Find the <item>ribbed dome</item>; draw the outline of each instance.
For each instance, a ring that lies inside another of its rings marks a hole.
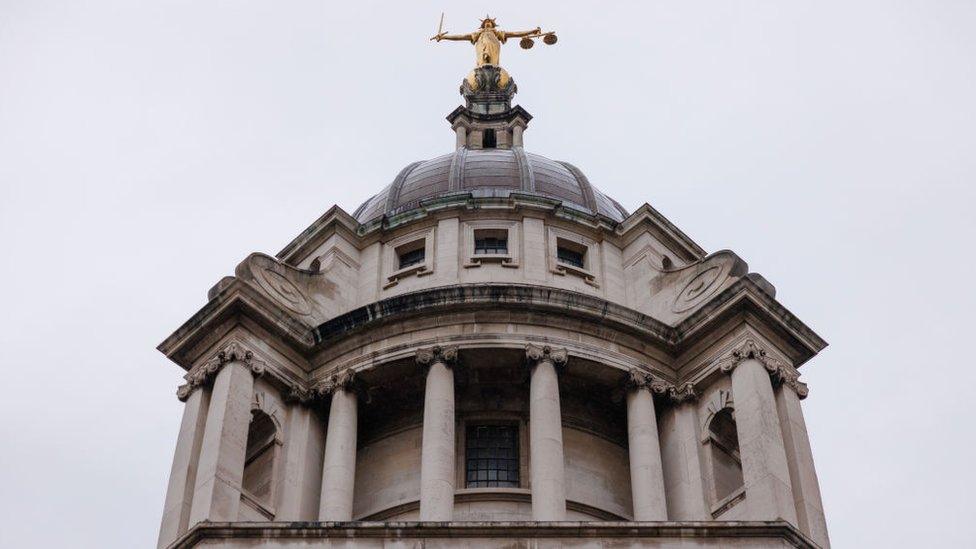
[[[362,223],[382,216],[403,212],[418,207],[421,201],[455,193],[469,193],[476,197],[507,197],[510,193],[533,194],[561,201],[564,206],[592,214],[603,215],[615,221],[622,221],[629,214],[618,203],[591,186],[584,174],[572,165],[525,152],[520,146],[509,149],[475,149],[461,148],[453,153],[408,165],[401,171],[392,184],[360,206],[353,215]]]

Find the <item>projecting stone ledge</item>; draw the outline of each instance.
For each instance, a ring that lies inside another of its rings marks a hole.
[[[819,547],[787,522],[780,521],[712,521],[708,522],[358,522],[199,523],[172,545],[172,549],[199,547],[250,548],[289,548],[308,547],[311,542],[317,547],[350,547],[377,548],[395,546],[420,546],[425,548],[550,546],[575,548],[615,546],[664,548],[721,547],[775,548],[790,547],[815,549]]]

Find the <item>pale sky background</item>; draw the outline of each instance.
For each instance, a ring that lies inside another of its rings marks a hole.
[[[831,344],[801,370],[812,391],[804,404],[834,547],[972,547],[976,467],[973,239],[976,235],[976,1],[648,2],[452,2],[194,1],[0,0],[0,288],[0,366],[4,390],[0,410],[0,547],[153,547],[182,409],[174,393],[183,373],[154,347],[204,304],[207,289],[252,251],[276,252],[334,203],[351,212],[409,162],[452,151],[454,137],[443,117],[461,102],[457,87],[475,59],[471,45],[427,42],[444,10],[450,31],[472,31],[487,10],[506,28],[551,27],[561,38],[556,46],[524,51],[509,43],[501,60],[519,84],[518,102],[535,116],[525,137],[528,150],[578,165],[594,184],[631,210],[648,201],[710,252],[730,247],[777,286],[779,300]]]

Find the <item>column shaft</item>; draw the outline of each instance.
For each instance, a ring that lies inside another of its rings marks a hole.
[[[322,488],[319,515],[320,521],[348,521],[352,520],[356,458],[357,430],[357,397],[353,391],[343,388],[337,388],[332,395],[325,446],[322,479]]]
[[[322,461],[324,441],[322,431],[317,414],[303,404],[292,404],[288,413],[288,424],[285,441],[283,481],[280,502],[275,519],[283,521],[308,521],[315,520],[319,517],[318,509],[321,497]]]
[[[706,502],[705,489],[702,479],[703,474],[699,436],[699,420],[697,412],[697,405],[693,402],[684,402],[671,407],[662,414],[661,432],[662,450],[669,518],[673,520],[688,521],[711,520],[711,515]]]
[[[251,400],[253,396],[253,377],[249,367],[242,362],[233,361],[224,365],[217,375],[213,385],[199,458],[189,526],[205,520],[216,522],[234,521],[238,519],[247,436],[251,418]]]
[[[797,525],[797,520],[787,458],[771,381],[766,369],[757,359],[749,358],[737,365],[732,372],[732,389],[747,505],[750,520],[785,520]]]
[[[798,395],[793,388],[783,384],[776,392],[776,398],[788,460],[791,482],[800,530],[809,536],[819,545],[826,549],[830,546],[817,476],[811,449]]]
[[[629,451],[634,521],[667,521],[667,511],[662,462],[655,410],[651,392],[646,387],[628,391],[627,398],[627,414]]]
[[[443,362],[438,361],[431,364],[426,381],[422,438],[420,521],[450,521],[453,515],[455,484],[455,414],[454,375],[452,370]]]
[[[564,458],[558,378],[553,362],[548,359],[542,359],[533,367],[530,384],[530,466],[533,521],[564,521],[566,508]]]
[[[194,389],[185,402],[182,420],[169,480],[158,542],[158,548],[168,547],[180,535],[187,530],[197,469],[197,463],[203,436],[210,397],[208,389],[202,387]]]

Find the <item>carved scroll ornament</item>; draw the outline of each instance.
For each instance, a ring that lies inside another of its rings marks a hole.
[[[247,349],[239,342],[233,341],[220,350],[210,359],[198,367],[193,369],[183,377],[188,382],[179,386],[177,390],[177,396],[179,400],[186,401],[194,389],[208,383],[227,363],[238,362],[248,367],[253,375],[260,376],[264,374],[266,366],[264,362],[255,358],[253,352]]]

